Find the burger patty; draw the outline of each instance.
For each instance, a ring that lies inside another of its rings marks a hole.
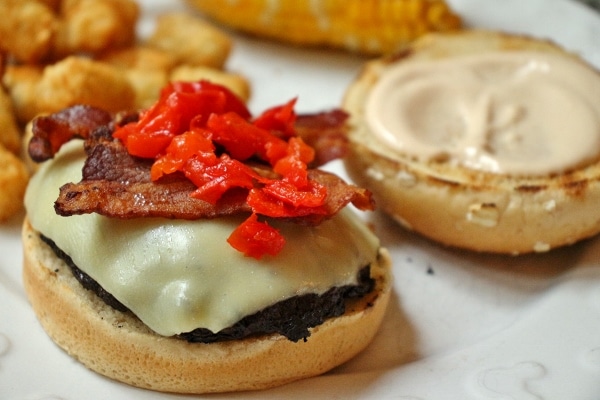
[[[322,324],[326,319],[342,315],[345,311],[345,299],[361,297],[373,290],[375,282],[370,276],[370,266],[366,265],[358,273],[357,284],[331,288],[322,295],[310,294],[295,296],[272,305],[254,314],[245,317],[233,325],[216,333],[204,328],[200,328],[177,335],[182,339],[191,342],[211,343],[221,341],[241,339],[257,335],[278,333],[295,342],[302,339],[306,341],[310,334],[309,328]],[[120,302],[87,274],[77,267],[69,255],[64,252],[49,238],[41,234],[41,239],[51,247],[56,255],[68,265],[75,278],[81,283],[83,287],[94,292],[108,305],[121,312],[130,312],[127,307]]]

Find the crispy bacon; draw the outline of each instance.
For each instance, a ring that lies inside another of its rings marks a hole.
[[[77,105],[52,114],[36,118],[32,126],[33,136],[29,144],[28,152],[31,158],[36,162],[42,162],[53,157],[63,144],[74,138],[80,138],[85,139],[97,128],[110,124],[113,119],[111,114],[101,109],[85,105]]]
[[[65,216],[78,214],[95,213],[115,218],[160,217],[188,219],[211,218],[249,210],[243,197],[230,193],[216,207],[206,202],[190,197],[190,193],[196,188],[192,182],[179,175],[162,179],[154,183],[150,177],[151,160],[143,159],[130,156],[126,149],[119,140],[112,138],[112,130],[108,125],[97,129],[84,141],[87,157],[82,172],[82,181],[78,183],[68,183],[61,187],[58,199],[55,204],[57,214]]]
[[[35,118],[33,125],[33,137],[29,144],[29,153],[32,159],[37,162],[42,162],[53,157],[63,144],[74,138],[86,139],[96,129],[113,123],[113,116],[105,110],[85,105],[77,105],[52,114]],[[315,159],[311,165],[313,168],[342,157],[346,154],[347,146],[346,123],[348,116],[344,111],[338,109],[314,114],[297,115],[295,126],[298,135],[309,145],[315,149]],[[119,116],[119,125],[137,118],[137,114],[133,113]]]
[[[57,213],[64,216],[91,213],[96,213],[115,218],[161,217],[194,220],[250,212],[246,199],[247,192],[237,189],[228,191],[216,205],[190,197],[191,193],[196,189],[195,185],[182,175],[174,174],[154,182],[149,178],[153,160],[132,157],[120,141],[111,137],[115,122],[110,115],[94,108],[77,106],[47,117],[38,118],[34,124],[34,139],[30,145],[30,153],[44,148],[37,159],[47,159],[54,155],[61,145],[73,138],[84,138],[87,156],[82,173],[82,182],[64,184],[54,207]],[[373,209],[374,205],[369,191],[346,183],[336,175],[314,169],[309,171],[310,178],[327,187],[326,214],[289,218],[296,223],[317,224],[335,214],[350,203],[363,210]],[[319,143],[318,133],[321,123],[325,131],[337,136],[345,123],[345,114],[319,114],[301,118],[299,130],[307,136],[309,142]]]
[[[84,180],[79,183],[68,183],[61,188],[59,197],[55,205],[55,209],[59,215],[65,216],[78,214],[95,213],[114,218],[128,219],[142,217],[160,217],[191,220],[205,218],[211,218],[235,214],[250,210],[245,201],[246,195],[236,195],[230,192],[215,205],[190,197],[190,193],[196,188],[187,180],[174,181],[169,183],[137,182],[126,184],[121,182],[102,180],[98,181],[94,180],[88,181]]]
[[[323,165],[332,160],[341,158],[346,155],[348,142],[346,133],[348,114],[341,110],[337,109],[329,111],[313,114],[298,115],[296,120],[295,127],[297,134],[308,144],[315,149],[315,159],[311,165],[312,168]]]

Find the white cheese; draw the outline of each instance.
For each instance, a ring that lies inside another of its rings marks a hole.
[[[53,207],[61,184],[80,181],[83,156],[80,142],[73,142],[66,145],[53,160],[46,162],[31,180],[25,199],[28,216],[34,228],[50,238],[64,251],[71,256],[75,264],[131,310],[148,326],[161,335],[169,336],[202,327],[216,332],[233,324],[242,318],[286,298],[305,293],[322,293],[331,287],[355,283],[358,270],[375,260],[379,241],[349,209],[317,227],[306,227],[293,224],[278,224],[288,243],[277,257],[266,256],[260,261],[244,256],[229,246],[226,239],[244,217],[233,217],[211,220],[190,221],[148,218],[127,220],[111,219],[96,214],[62,217],[55,214]]]

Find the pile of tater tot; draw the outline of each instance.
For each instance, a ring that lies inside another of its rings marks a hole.
[[[38,115],[50,113],[77,104],[87,104],[111,111],[134,110],[146,108],[156,100],[161,88],[170,81],[208,79],[226,86],[246,101],[250,95],[248,81],[241,75],[225,71],[224,67],[232,46],[229,36],[191,13],[164,14],[158,17],[150,35],[144,39],[137,36],[137,24],[140,13],[140,6],[134,0],[1,0],[0,8],[0,49],[2,84],[0,91],[0,221],[6,221],[22,210],[24,194],[29,177],[36,167],[26,160],[25,149],[28,140],[31,120]]]

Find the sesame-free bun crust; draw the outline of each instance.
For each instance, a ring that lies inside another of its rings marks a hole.
[[[466,30],[456,33],[427,35],[401,54],[368,62],[357,78],[350,86],[344,98],[344,108],[351,114],[349,138],[351,145],[345,164],[350,177],[360,185],[371,190],[380,208],[405,227],[443,244],[483,252],[516,254],[547,251],[556,247],[571,244],[600,232],[600,165],[598,161],[576,170],[547,176],[523,177],[480,172],[442,162],[422,162],[399,154],[392,156],[373,145],[373,137],[364,118],[365,103],[370,90],[388,65],[416,60],[433,60],[491,51],[529,51],[548,52],[582,61],[551,42],[528,37],[489,31]]]
[[[379,328],[391,294],[390,262],[386,252],[382,249],[379,266],[372,265],[372,275],[377,281],[376,288],[371,294],[350,304],[343,316],[331,319],[311,330],[311,335],[306,342],[293,342],[280,335],[272,335],[244,340],[206,344],[187,342],[183,340],[159,336],[151,331],[133,315],[117,311],[108,306],[93,293],[83,288],[71,273],[69,268],[40,238],[26,219],[23,226],[24,265],[23,274],[25,290],[40,323],[55,343],[90,369],[108,377],[139,387],[159,391],[183,393],[205,393],[265,389],[303,378],[321,374],[353,357],[368,345]]]

